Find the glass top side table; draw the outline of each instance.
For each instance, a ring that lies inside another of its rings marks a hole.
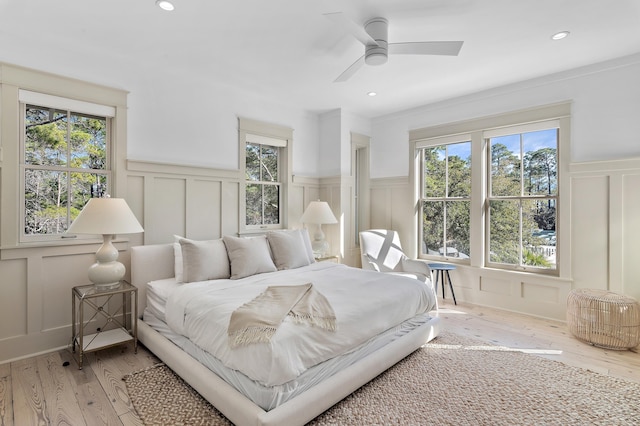
[[[132,341],[134,346],[134,352],[137,353],[137,326],[138,288],[125,281],[121,281],[117,287],[106,290],[99,290],[92,284],[72,287],[72,352],[76,354],[76,345],[78,349],[77,361],[80,370],[82,368],[84,357],[86,353]],[[127,297],[130,303],[131,312],[127,314]],[[89,328],[95,326],[94,334]]]

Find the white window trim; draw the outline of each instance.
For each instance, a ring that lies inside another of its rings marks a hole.
[[[86,114],[99,117],[98,111],[109,112],[110,116],[102,115],[106,120],[107,133],[106,156],[106,168],[102,170],[96,170],[96,174],[105,175],[109,184],[108,189],[111,191],[113,173],[111,167],[113,162],[111,156],[113,141],[111,128],[113,118],[115,114],[115,108],[85,102],[81,103],[77,101],[68,99],[30,92],[30,96],[22,97],[26,91],[19,90],[20,106],[20,126],[21,130],[20,141],[20,210],[19,243],[41,243],[63,239],[73,238],[79,240],[96,238],[89,235],[41,234],[28,235],[24,233],[26,209],[24,196],[25,186],[25,174],[27,170],[46,170],[59,171],[59,168],[44,166],[34,167],[25,163],[26,143],[24,130],[27,104],[39,107],[52,108],[73,113]],[[63,170],[74,172],[88,173],[88,170],[73,169],[69,166]],[[77,106],[83,110],[68,109],[69,106]],[[37,103],[39,98],[45,99],[45,103]]]
[[[418,207],[420,192],[420,159],[416,147],[425,140],[441,137],[449,137],[462,134],[470,134],[472,143],[472,183],[471,212],[482,212],[482,214],[472,214],[471,218],[470,267],[485,268],[485,209],[487,170],[486,160],[488,152],[484,131],[496,131],[501,128],[523,124],[534,125],[539,122],[546,122],[557,119],[559,124],[558,171],[558,193],[562,195],[562,199],[558,204],[557,218],[558,236],[557,267],[555,274],[561,278],[571,278],[570,254],[571,246],[570,231],[570,217],[569,204],[571,199],[569,171],[570,153],[570,124],[571,102],[559,103],[448,124],[412,130],[409,133],[410,149],[410,181],[413,186],[412,207],[415,213],[412,225],[413,251],[419,254],[418,225],[420,218]]]
[[[27,90],[19,89],[19,100],[21,103],[72,111],[78,113],[111,118],[115,116],[115,107],[88,102],[40,93]]]
[[[2,144],[0,150],[0,249],[26,248],[44,246],[73,245],[78,243],[76,239],[60,238],[50,241],[21,242],[20,216],[23,212],[21,205],[21,136],[22,131],[20,114],[21,110],[20,95],[26,100],[30,96],[42,95],[41,99],[66,99],[76,106],[80,106],[80,112],[86,112],[85,108],[93,104],[108,108],[113,117],[111,126],[112,138],[110,158],[111,162],[111,196],[126,197],[126,173],[117,173],[118,170],[126,170],[126,157],[127,135],[126,125],[127,95],[125,91],[13,65],[0,63],[0,140]],[[92,238],[83,242],[101,241],[101,239]]]
[[[489,183],[490,179],[490,166],[491,158],[489,142],[491,138],[513,135],[520,135],[526,133],[545,130],[558,129],[558,134],[560,129],[561,124],[560,120],[548,120],[537,122],[503,127],[496,129],[490,129],[483,132],[483,138],[487,146],[487,154],[486,158],[487,172],[487,182]],[[485,229],[488,228],[489,216],[489,201],[493,199],[506,199],[531,200],[539,198],[546,198],[554,199],[556,203],[556,222],[558,222],[562,196],[559,189],[555,195],[537,195],[533,196],[519,195],[515,197],[502,197],[496,196],[492,197],[488,195],[490,185],[488,184],[485,189],[485,219],[486,217]],[[556,255],[556,269],[548,269],[530,266],[503,264],[491,261],[490,256],[485,256],[484,262],[487,267],[499,269],[530,272],[538,274],[549,275],[558,275],[559,271],[558,255]],[[489,251],[490,241],[489,235],[485,235],[485,253]],[[556,236],[559,237],[564,231],[556,224]],[[559,139],[557,149],[558,165],[559,170],[560,146],[561,141]],[[559,179],[563,178],[558,170]]]
[[[239,117],[239,168],[241,178],[239,201],[239,234],[253,234],[275,229],[285,229],[288,225],[288,208],[289,192],[292,181],[292,161],[293,139],[293,129],[286,127],[245,118]],[[246,226],[246,182],[245,178],[246,166],[246,143],[255,143],[280,147],[279,172],[281,185],[280,206],[280,223],[276,225],[264,225]]]
[[[417,151],[428,148],[459,143],[464,143],[472,141],[472,135],[469,133],[458,134],[431,138],[415,141],[413,150]],[[469,264],[471,259],[462,259],[444,255],[439,256],[426,254],[422,253],[422,248],[418,245],[417,253],[419,258],[426,259],[433,261],[443,261],[464,264]],[[424,160],[421,155],[418,155],[419,166],[417,183],[421,186],[417,189],[418,193],[417,207],[419,217],[421,218],[422,209],[419,201],[423,198],[423,189],[422,187],[424,178],[422,164]],[[420,223],[416,228],[418,244],[421,245],[423,238],[423,228],[420,218]],[[451,200],[471,200],[473,193],[473,187],[472,192],[469,197],[457,198],[451,198]],[[472,174],[473,172],[473,153],[472,151]],[[471,148],[473,152],[473,142],[471,142]],[[440,197],[444,200],[450,197]],[[473,220],[472,216],[469,221]]]

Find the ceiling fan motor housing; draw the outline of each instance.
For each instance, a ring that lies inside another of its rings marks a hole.
[[[365,63],[369,65],[380,65],[386,63],[388,59],[388,22],[385,18],[377,17],[378,18],[373,18],[366,22],[364,26],[365,30],[378,44],[367,44],[365,50]]]

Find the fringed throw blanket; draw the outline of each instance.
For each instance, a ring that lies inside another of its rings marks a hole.
[[[306,324],[332,331],[336,330],[336,318],[333,309],[325,297],[315,289],[311,283],[295,286],[270,286],[261,294],[251,301],[241,306],[232,313],[228,329],[228,333],[231,348],[254,343],[268,343],[286,316],[290,316],[297,323]]]

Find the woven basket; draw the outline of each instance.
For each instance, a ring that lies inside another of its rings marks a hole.
[[[579,339],[599,347],[617,350],[623,350],[633,348],[640,344],[640,304],[634,298],[603,290],[589,289],[576,289],[570,291],[567,301],[567,321],[568,327],[572,334]]]

